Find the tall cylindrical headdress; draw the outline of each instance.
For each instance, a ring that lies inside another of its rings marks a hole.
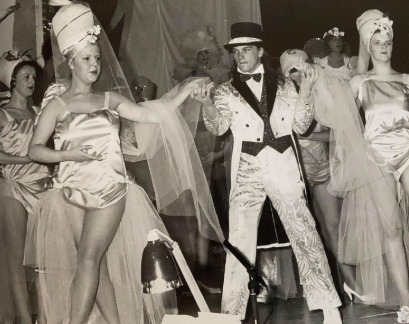
[[[93,13],[90,8],[87,7],[80,3],[75,3],[61,7],[52,20],[52,25],[61,53],[65,55],[74,49],[73,56],[90,43],[95,43],[97,39],[96,35],[99,35],[101,29],[99,25],[94,25]]]
[[[393,21],[388,18],[384,13],[376,9],[372,9],[364,12],[361,16],[357,18],[356,24],[360,37],[360,44],[359,51],[358,64],[357,69],[359,73],[364,73],[368,70],[370,55],[369,49],[370,43],[371,38],[374,33],[378,31],[385,34],[390,34],[393,38],[393,31],[392,27]]]

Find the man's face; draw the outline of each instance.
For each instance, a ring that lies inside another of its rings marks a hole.
[[[232,51],[235,60],[238,67],[242,72],[253,73],[261,63],[261,58],[264,52],[263,48],[258,48],[254,45],[243,45],[241,46],[235,46]]]

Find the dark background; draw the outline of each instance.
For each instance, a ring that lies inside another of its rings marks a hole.
[[[409,0],[285,0],[260,0],[262,21],[265,37],[265,48],[276,60],[276,64],[279,64],[278,59],[283,51],[292,48],[302,49],[304,45],[309,39],[323,36],[324,32],[336,26],[346,33],[345,38],[351,47],[353,56],[358,54],[359,36],[356,27],[356,18],[369,9],[378,9],[387,14],[393,20],[394,38],[394,52],[392,64],[395,69],[401,72],[409,72]],[[118,0],[85,0],[91,5],[92,9],[106,29],[116,6]],[[121,31],[121,25],[113,31],[109,32],[114,50],[118,50]]]
[[[352,50],[352,55],[358,55],[359,37],[356,27],[356,18],[369,9],[378,9],[387,14],[393,20],[394,38],[394,48],[392,64],[394,68],[400,72],[409,72],[409,0],[285,0],[260,0],[260,5],[265,41],[265,48],[275,60],[274,64],[279,65],[278,58],[284,50],[295,48],[302,49],[309,39],[323,36],[324,32],[336,26],[346,33],[345,38]],[[82,0],[89,3],[93,11],[107,32],[115,52],[119,49],[122,30],[122,24],[118,25],[113,31],[108,31],[107,28],[117,5],[117,0]]]
[[[260,0],[262,21],[265,39],[265,49],[274,57],[278,58],[285,49],[296,48],[302,49],[304,45],[309,39],[323,36],[324,32],[334,27],[338,27],[346,33],[345,38],[351,47],[353,56],[358,54],[359,36],[356,27],[356,18],[369,9],[378,9],[387,14],[393,20],[394,38],[394,47],[392,64],[394,68],[400,72],[409,72],[409,0],[340,0],[336,1],[332,0]]]

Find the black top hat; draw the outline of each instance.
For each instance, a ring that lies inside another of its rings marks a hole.
[[[262,30],[261,25],[251,22],[239,22],[231,25],[231,39],[229,43],[224,45],[224,48],[230,52],[235,46],[246,45],[257,45],[262,46],[263,38],[263,34]]]

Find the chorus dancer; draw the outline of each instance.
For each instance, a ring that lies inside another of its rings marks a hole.
[[[393,42],[392,21],[384,14],[378,10],[367,10],[357,20],[357,27],[360,37],[360,45],[358,67],[359,74],[351,79],[350,85],[357,104],[364,110],[366,122],[364,136],[373,151],[373,159],[382,171],[386,180],[386,185],[379,189],[381,202],[385,211],[379,218],[363,219],[358,220],[346,219],[341,223],[341,231],[340,252],[345,263],[355,264],[357,268],[356,296],[362,295],[367,303],[372,304],[401,306],[398,316],[399,323],[409,323],[409,292],[407,246],[407,239],[404,235],[407,224],[407,213],[404,198],[409,191],[409,115],[407,103],[409,76],[395,71],[391,65]],[[397,199],[401,202],[402,209],[388,207]],[[369,60],[374,67],[368,71]],[[389,191],[395,196],[385,201],[390,196]]]
[[[323,34],[323,41],[325,49],[328,54],[324,57],[315,61],[322,66],[327,74],[338,75],[344,79],[349,80],[356,73],[357,57],[348,55],[347,54],[348,45],[345,40],[345,32],[341,30],[337,27],[334,27]]]
[[[279,215],[293,248],[300,270],[300,279],[304,289],[304,295],[310,310],[322,309],[324,313],[324,323],[342,323],[338,309],[341,303],[334,286],[323,247],[304,197],[305,185],[301,178],[292,131],[303,134],[311,124],[314,114],[314,104],[310,95],[317,76],[315,70],[306,63],[303,67],[303,77],[299,95],[291,84],[280,83],[277,76],[266,70],[261,63],[263,52],[262,30],[259,24],[243,22],[231,25],[231,41],[224,47],[232,53],[238,66],[231,80],[217,87],[213,102],[208,95],[201,99],[205,89],[201,89],[196,98],[202,101],[206,127],[214,134],[221,135],[230,128],[233,132],[234,144],[232,163],[232,188],[230,196],[229,239],[253,264],[256,257],[257,229],[263,202],[268,195]],[[247,270],[228,252],[225,270],[225,275],[222,299],[222,311],[239,315],[244,319],[249,293],[247,286],[248,279]]]
[[[27,223],[32,218],[31,213],[40,196],[48,187],[50,183],[50,174],[47,166],[32,162],[27,155],[30,141],[33,134],[34,121],[40,108],[30,105],[30,99],[34,92],[37,74],[40,67],[26,56],[20,56],[18,50],[12,50],[3,54],[0,60],[0,80],[11,89],[11,100],[0,108],[0,233],[0,279],[1,283],[0,296],[0,323],[32,323],[26,274],[23,262]]]
[[[182,109],[182,114],[190,127],[195,140],[195,144],[199,154],[221,225],[224,231],[227,232],[228,198],[224,164],[225,150],[230,139],[229,134],[220,139],[208,132],[204,124],[200,104],[197,102],[196,108]],[[180,52],[185,62],[176,66],[172,77],[179,82],[193,76],[198,77],[209,77],[215,86],[229,80],[229,69],[222,63],[222,51],[216,37],[208,26],[201,26],[187,32],[180,42]],[[209,257],[214,243],[202,238],[191,218],[185,218],[185,224],[176,223],[175,217],[166,217],[166,220],[173,220],[173,224],[169,223],[168,229],[173,225],[179,224],[184,226],[188,229],[187,233],[181,233],[177,230],[174,235],[180,235],[181,247],[188,259],[200,287],[211,294],[220,294],[221,290],[208,274],[210,267]]]
[[[146,236],[148,231],[155,228],[167,233],[159,215],[142,189],[128,180],[123,159],[119,134],[120,118],[136,121],[135,134],[141,126],[140,137],[145,136],[145,143],[137,136],[139,151],[144,149],[147,156],[155,156],[154,143],[162,150],[172,150],[172,139],[178,139],[176,132],[183,132],[180,125],[176,124],[172,113],[191,93],[198,85],[198,81],[187,82],[185,86],[161,100],[136,104],[125,97],[112,91],[101,92],[96,89],[118,88],[118,82],[124,78],[106,37],[87,6],[77,2],[61,8],[53,18],[52,25],[58,47],[53,50],[54,61],[58,62],[62,53],[67,61],[56,67],[57,73],[64,67],[69,68],[71,80],[65,92],[50,101],[42,110],[30,145],[29,155],[33,160],[59,164],[53,179],[53,187],[39,203],[35,212],[36,220],[37,263],[42,272],[40,279],[47,320],[50,323],[160,323],[165,312],[170,308],[174,310],[175,295],[171,293],[142,296],[140,277],[141,273],[141,255],[147,240]],[[159,156],[160,162],[154,163],[152,175],[156,190],[156,202],[159,209],[170,205],[181,192],[192,187],[192,194],[196,206],[213,217],[209,225],[204,214],[200,219],[203,231],[221,234],[209,193],[206,189],[203,170],[194,166],[200,161],[181,160],[186,152],[190,153],[191,146],[184,137],[174,147],[175,151],[169,152],[169,165],[163,160],[164,155]],[[45,145],[53,135],[55,150],[50,149]],[[165,185],[164,178],[172,176],[169,186]],[[121,120],[121,127],[128,126]]]

